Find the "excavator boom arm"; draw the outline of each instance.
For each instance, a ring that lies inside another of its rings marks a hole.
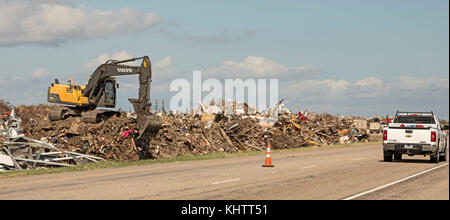
[[[99,99],[101,95],[103,82],[109,77],[129,75],[139,75],[139,106],[135,106],[133,102],[136,113],[140,114],[144,112],[148,109],[150,101],[150,86],[152,74],[151,69],[151,62],[148,56],[143,57],[130,59],[118,61],[108,61],[104,64],[100,65],[91,76],[86,87],[83,91],[83,96],[88,97],[89,103],[93,106],[97,106]],[[123,65],[122,63],[130,62],[138,60],[142,60],[141,66],[137,66]]]
[[[153,118],[150,113],[150,87],[152,75],[151,68],[151,62],[148,56],[118,61],[108,61],[100,66],[99,66],[91,77],[84,91],[84,95],[88,98],[89,102],[95,106],[98,104],[99,97],[101,96],[101,91],[103,83],[107,78],[115,76],[132,75],[139,75],[139,92],[138,99],[129,99],[136,113],[137,113],[139,129],[139,136],[137,139],[138,142],[148,140],[149,136],[154,135],[160,129],[162,124],[161,121]],[[121,64],[128,62],[135,61],[138,60],[142,60],[141,66],[131,66]]]

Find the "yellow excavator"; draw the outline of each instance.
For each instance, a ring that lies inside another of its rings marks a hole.
[[[129,99],[137,115],[137,120],[139,127],[139,135],[138,139],[146,138],[158,132],[162,125],[161,120],[150,112],[150,85],[152,76],[151,67],[151,62],[148,56],[117,61],[115,60],[109,60],[98,67],[90,77],[87,85],[81,86],[75,83],[73,79],[70,79],[67,84],[60,84],[57,78],[51,85],[48,90],[48,102],[53,103],[62,104],[49,112],[48,116],[51,121],[63,120],[70,116],[75,117],[82,117],[82,121],[89,123],[97,123],[104,119],[113,115],[118,115],[121,113],[111,110],[96,109],[99,107],[108,108],[116,108],[116,92],[119,85],[114,77],[128,75],[139,75],[139,94],[138,99]],[[124,63],[132,62],[137,60],[142,60],[141,66],[124,65]]]

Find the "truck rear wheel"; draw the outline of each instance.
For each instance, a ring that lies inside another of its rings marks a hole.
[[[440,159],[439,152],[437,149],[436,152],[434,155],[430,155],[430,162],[433,163],[439,163],[439,157]]]
[[[392,153],[388,151],[384,151],[383,153],[384,157],[384,161],[387,162],[391,162],[392,160],[393,153],[392,155]]]
[[[400,153],[395,153],[394,156],[394,160],[402,160],[402,154]]]
[[[439,155],[439,160],[442,162],[446,162],[447,160],[447,147],[446,147],[443,153]]]

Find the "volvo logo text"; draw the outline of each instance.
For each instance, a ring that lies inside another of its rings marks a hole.
[[[131,73],[133,70],[130,68],[117,68],[117,71],[123,73]]]

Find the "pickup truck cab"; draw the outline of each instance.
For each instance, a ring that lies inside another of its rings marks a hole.
[[[401,160],[404,153],[410,156],[419,155],[430,155],[430,161],[434,163],[439,163],[439,161],[447,161],[447,136],[444,130],[448,129],[448,125],[443,128],[438,118],[431,112],[397,112],[394,121],[383,128],[383,147],[384,161],[392,161],[392,157],[396,160]]]

